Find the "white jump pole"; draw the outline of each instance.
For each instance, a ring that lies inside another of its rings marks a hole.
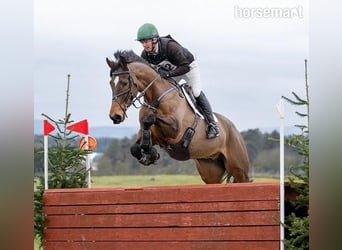
[[[55,130],[55,127],[46,120],[43,120],[43,125],[44,143],[44,185],[45,189],[48,189],[48,136],[51,132]]]
[[[283,101],[281,98],[278,104],[277,103],[277,107],[280,117],[280,250],[284,250],[284,219],[285,209],[284,205],[285,199],[284,178],[285,178],[284,173],[284,125],[285,113]]]
[[[48,137],[46,134],[44,137],[44,182],[45,190],[48,189]]]

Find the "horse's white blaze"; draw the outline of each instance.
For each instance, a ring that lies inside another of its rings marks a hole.
[[[115,76],[114,81],[115,86],[119,81],[119,77],[117,76]]]

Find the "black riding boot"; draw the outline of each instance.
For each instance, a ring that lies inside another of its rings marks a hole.
[[[219,136],[219,129],[215,122],[214,118],[210,104],[202,90],[200,94],[196,99],[195,97],[197,104],[205,117],[206,121],[208,122],[207,133],[207,138],[210,139]]]

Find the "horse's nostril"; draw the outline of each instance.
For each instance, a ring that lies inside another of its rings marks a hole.
[[[122,122],[122,120],[121,116],[116,114],[117,115],[111,116],[112,115],[109,116],[111,120],[112,120],[114,124],[118,124]]]

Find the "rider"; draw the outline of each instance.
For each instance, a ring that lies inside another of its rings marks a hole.
[[[209,101],[201,89],[201,84],[199,70],[197,67],[197,63],[194,58],[193,54],[183,47],[170,36],[160,37],[157,29],[152,23],[145,23],[137,30],[137,40],[140,41],[144,49],[142,52],[141,56],[146,60],[157,70],[161,77],[166,78],[172,78],[177,82],[183,79],[192,87],[192,90],[198,105],[202,110],[208,124],[207,133],[207,138],[211,139],[219,136],[219,129],[215,121]]]

